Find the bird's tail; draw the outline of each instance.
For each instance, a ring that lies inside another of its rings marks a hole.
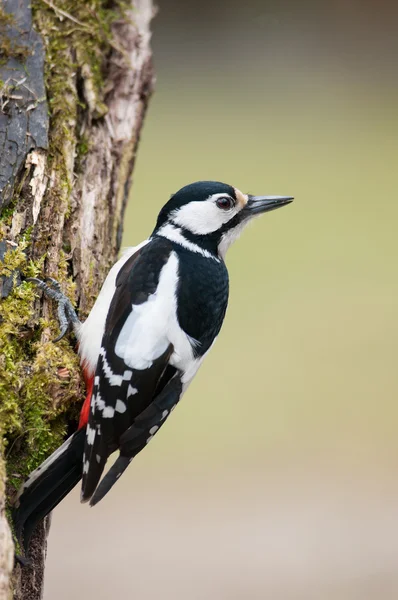
[[[12,512],[15,534],[19,542],[27,553],[31,536],[38,522],[51,512],[82,478],[82,463],[85,439],[85,427],[80,429],[70,437],[32,473],[20,489],[16,498]]]
[[[108,492],[117,480],[127,468],[132,460],[133,457],[119,456],[115,462],[104,477],[103,477],[90,501],[90,506],[93,506],[99,502]]]

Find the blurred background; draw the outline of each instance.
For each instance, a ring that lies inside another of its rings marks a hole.
[[[164,0],[152,27],[157,83],[144,126],[125,226],[124,245],[134,245],[151,233],[157,213],[171,193],[193,180],[210,179],[225,181],[253,194],[292,194],[296,200],[291,206],[258,219],[230,251],[227,260],[231,281],[230,303],[222,335],[172,418],[134,463],[109,496],[93,511],[79,504],[77,490],[55,511],[50,537],[45,599],[224,600],[262,599],[385,600],[398,598],[398,444],[397,427],[398,279],[397,275],[398,99],[398,8],[395,2],[366,0],[302,1],[247,0],[243,2]]]

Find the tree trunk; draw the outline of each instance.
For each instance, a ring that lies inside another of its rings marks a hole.
[[[115,260],[120,246],[123,219],[140,131],[153,82],[149,29],[153,11],[152,0],[97,0],[78,2],[73,0],[4,0],[0,13],[0,296],[0,557],[0,600],[16,599],[33,600],[42,598],[48,519],[36,530],[31,547],[32,564],[27,567],[16,566],[11,576],[14,548],[4,509],[27,474],[57,447],[76,423],[84,391],[77,357],[72,341],[51,342],[59,330],[51,306],[25,278],[31,276],[54,276],[76,304],[82,320],[88,314],[110,264]]]

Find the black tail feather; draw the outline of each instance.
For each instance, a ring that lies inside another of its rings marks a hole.
[[[106,474],[102,479],[90,501],[90,506],[93,506],[99,502],[108,492],[117,480],[129,465],[132,459],[132,457],[119,456],[115,462]]]
[[[26,481],[18,495],[12,514],[15,532],[18,541],[24,548],[25,552],[28,552],[30,538],[36,526],[73,488],[80,480],[82,476],[82,461],[85,438],[85,429],[81,429],[74,434],[39,467],[31,474],[30,478]]]

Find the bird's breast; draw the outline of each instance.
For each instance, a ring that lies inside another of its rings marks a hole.
[[[228,302],[229,286],[228,273],[224,263],[192,253],[180,252],[179,257],[179,273],[177,289],[177,316],[178,322],[183,331],[194,341],[193,345],[194,355],[198,357],[203,356],[208,351],[221,328],[224,318]]]

